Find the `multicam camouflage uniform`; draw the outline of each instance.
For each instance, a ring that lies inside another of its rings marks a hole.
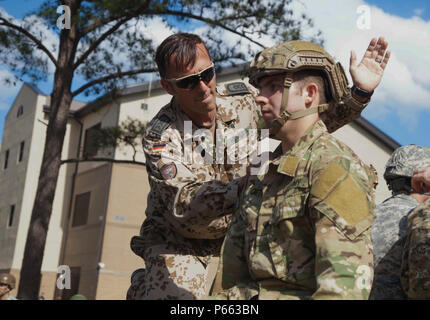
[[[141,228],[140,235],[132,238],[131,249],[145,260],[146,270],[141,277],[135,277],[137,283],[132,283],[127,295],[131,299],[200,299],[206,297],[215,275],[220,250],[237,198],[238,178],[245,176],[247,164],[186,163],[179,157],[162,157],[163,150],[184,150],[184,121],[191,121],[173,99],[171,103],[163,107],[150,123],[144,141],[144,150],[147,161],[147,169],[151,188],[148,198],[147,217]],[[243,83],[238,83],[230,90],[218,87],[216,125],[219,130],[230,129],[255,128],[260,111],[254,101],[255,92],[250,87],[251,95],[243,89]],[[362,104],[353,99],[348,99],[345,103],[334,108],[330,112],[327,123],[330,131],[334,131],[358,117],[368,103]],[[198,138],[192,145],[193,151],[204,143]],[[231,150],[224,150],[227,155],[231,154]],[[198,129],[193,123],[193,132]],[[214,268],[211,276],[210,267]],[[235,91],[235,87],[242,90]]]
[[[330,135],[322,121],[318,121],[289,151],[271,161],[268,173],[264,176],[250,176],[233,217],[233,221],[222,248],[220,265],[212,292],[215,298],[242,299],[367,299],[370,292],[373,273],[373,261],[371,237],[371,227],[374,217],[374,188],[377,177],[375,171],[367,166],[345,145]]]
[[[387,199],[376,207],[375,212],[376,217],[373,227],[372,237],[374,248],[375,275],[370,299],[375,300],[388,299],[392,300],[394,299],[401,300],[407,298],[400,282],[400,274],[404,244],[405,244],[407,223],[408,216],[419,203],[412,197],[406,193],[416,192],[410,188],[410,178],[412,177],[414,170],[424,167],[430,163],[430,149],[425,147],[414,145],[409,145],[400,147],[394,151],[390,158],[387,162],[384,176],[390,189],[393,190],[393,196]]]
[[[430,299],[430,198],[414,210],[408,218],[407,235],[405,246],[403,252],[403,258],[401,270],[401,282],[405,293],[409,299]]]

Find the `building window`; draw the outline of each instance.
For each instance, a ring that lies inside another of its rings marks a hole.
[[[83,154],[84,158],[91,158],[97,155],[98,149],[98,147],[96,143],[97,137],[97,135],[101,127],[100,123],[86,130],[85,134],[84,149]]]
[[[148,104],[146,103],[142,103],[141,105],[141,109],[145,111],[148,110]]]
[[[84,225],[87,223],[89,210],[90,196],[91,192],[87,192],[82,194],[76,195],[75,200],[74,214],[73,216],[72,227],[76,227],[79,226]]]
[[[7,169],[8,165],[9,151],[8,149],[5,153],[4,169]]]
[[[23,108],[24,108],[22,104],[21,107],[20,105],[17,111],[17,117],[21,117],[19,116],[23,115]]]
[[[15,209],[15,205],[11,205],[10,207],[10,211],[8,223],[8,227],[11,227],[13,225],[14,213]]]
[[[20,144],[20,149],[18,158],[18,162],[21,162],[23,158],[24,148],[25,143],[23,140]]]
[[[80,276],[81,272],[81,267],[70,267],[70,289],[64,288],[62,294],[62,300],[68,300],[74,295],[79,293]]]

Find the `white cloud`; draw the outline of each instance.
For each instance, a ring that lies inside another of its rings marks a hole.
[[[17,82],[15,86],[6,84],[3,79],[9,78],[13,78],[13,75],[7,70],[0,70],[0,110],[8,110],[10,107],[13,100],[16,96],[21,87],[22,83],[23,82],[17,81]]]
[[[357,28],[357,21],[360,15],[357,11],[357,7],[368,4],[360,0],[354,0],[341,2],[334,0],[317,1],[313,0],[300,0],[299,5],[304,6],[308,15],[313,18],[316,28],[321,29],[325,40],[325,48],[341,62],[347,72],[349,68],[350,49],[356,51],[360,60],[372,37],[383,36],[388,41],[391,52],[391,58],[386,68],[384,77],[374,96],[373,100],[386,104],[404,114],[406,105],[411,110],[430,109],[430,79],[428,73],[430,62],[430,50],[427,49],[430,42],[430,22],[415,16],[408,19],[389,14],[374,6],[369,6],[370,10],[371,26],[369,30]],[[409,111],[409,116],[416,115],[416,113]]]

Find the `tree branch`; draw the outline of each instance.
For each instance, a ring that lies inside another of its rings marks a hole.
[[[10,23],[9,21],[5,19],[0,17],[0,21],[2,21],[0,25],[6,26],[17,31],[21,33],[34,42],[39,49],[46,53],[49,58],[54,64],[57,68],[58,66],[57,61],[49,50],[44,46],[40,40],[39,40],[29,32],[23,28],[14,24]]]
[[[227,26],[222,24],[217,21],[199,16],[196,16],[190,13],[183,12],[177,11],[168,10],[164,12],[159,12],[156,14],[163,15],[172,15],[181,16],[198,20],[205,22],[205,23],[213,25],[218,26],[224,29],[240,36],[263,48],[265,48],[265,46],[242,33],[230,28]]]
[[[82,86],[78,89],[71,93],[73,97],[81,93],[92,86],[117,78],[121,78],[120,77],[133,75],[141,73],[147,73],[159,71],[156,69],[138,69],[136,70],[132,70],[123,72],[119,72],[115,74],[111,74],[100,78],[89,82]]]
[[[147,165],[143,162],[132,160],[118,160],[110,158],[71,158],[73,159],[61,160],[61,165],[63,164],[70,163],[89,162],[104,162],[121,163],[132,164],[143,165]]]
[[[85,60],[99,45],[102,42],[110,35],[115,32],[118,28],[128,20],[131,19],[129,16],[118,21],[113,27],[108,30],[103,34],[95,41],[94,41],[84,54],[74,63],[73,68],[74,69],[76,69],[79,65],[85,61]]]

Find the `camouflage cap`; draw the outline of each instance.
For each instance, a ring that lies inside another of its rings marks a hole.
[[[392,180],[401,177],[412,177],[415,170],[425,167],[430,164],[430,148],[425,147],[411,144],[411,145],[403,146],[396,149],[391,156],[387,162],[385,169],[384,177],[388,184]]]
[[[315,43],[303,41],[288,41],[266,49],[257,54],[251,63],[248,71],[249,81],[253,86],[258,87],[259,82],[262,77],[281,73],[285,74],[283,98],[281,106],[281,114],[278,121],[281,126],[288,118],[293,119],[309,114],[309,112],[297,112],[297,115],[286,112],[286,108],[289,88],[293,82],[292,75],[296,72],[303,70],[315,70],[320,71],[325,83],[328,104],[320,105],[314,112],[322,112],[340,103],[350,92],[348,81],[343,68],[341,64],[333,59],[325,50]]]
[[[11,288],[11,290],[15,288],[16,284],[16,280],[14,276],[11,274],[0,274],[0,283],[9,285]]]

